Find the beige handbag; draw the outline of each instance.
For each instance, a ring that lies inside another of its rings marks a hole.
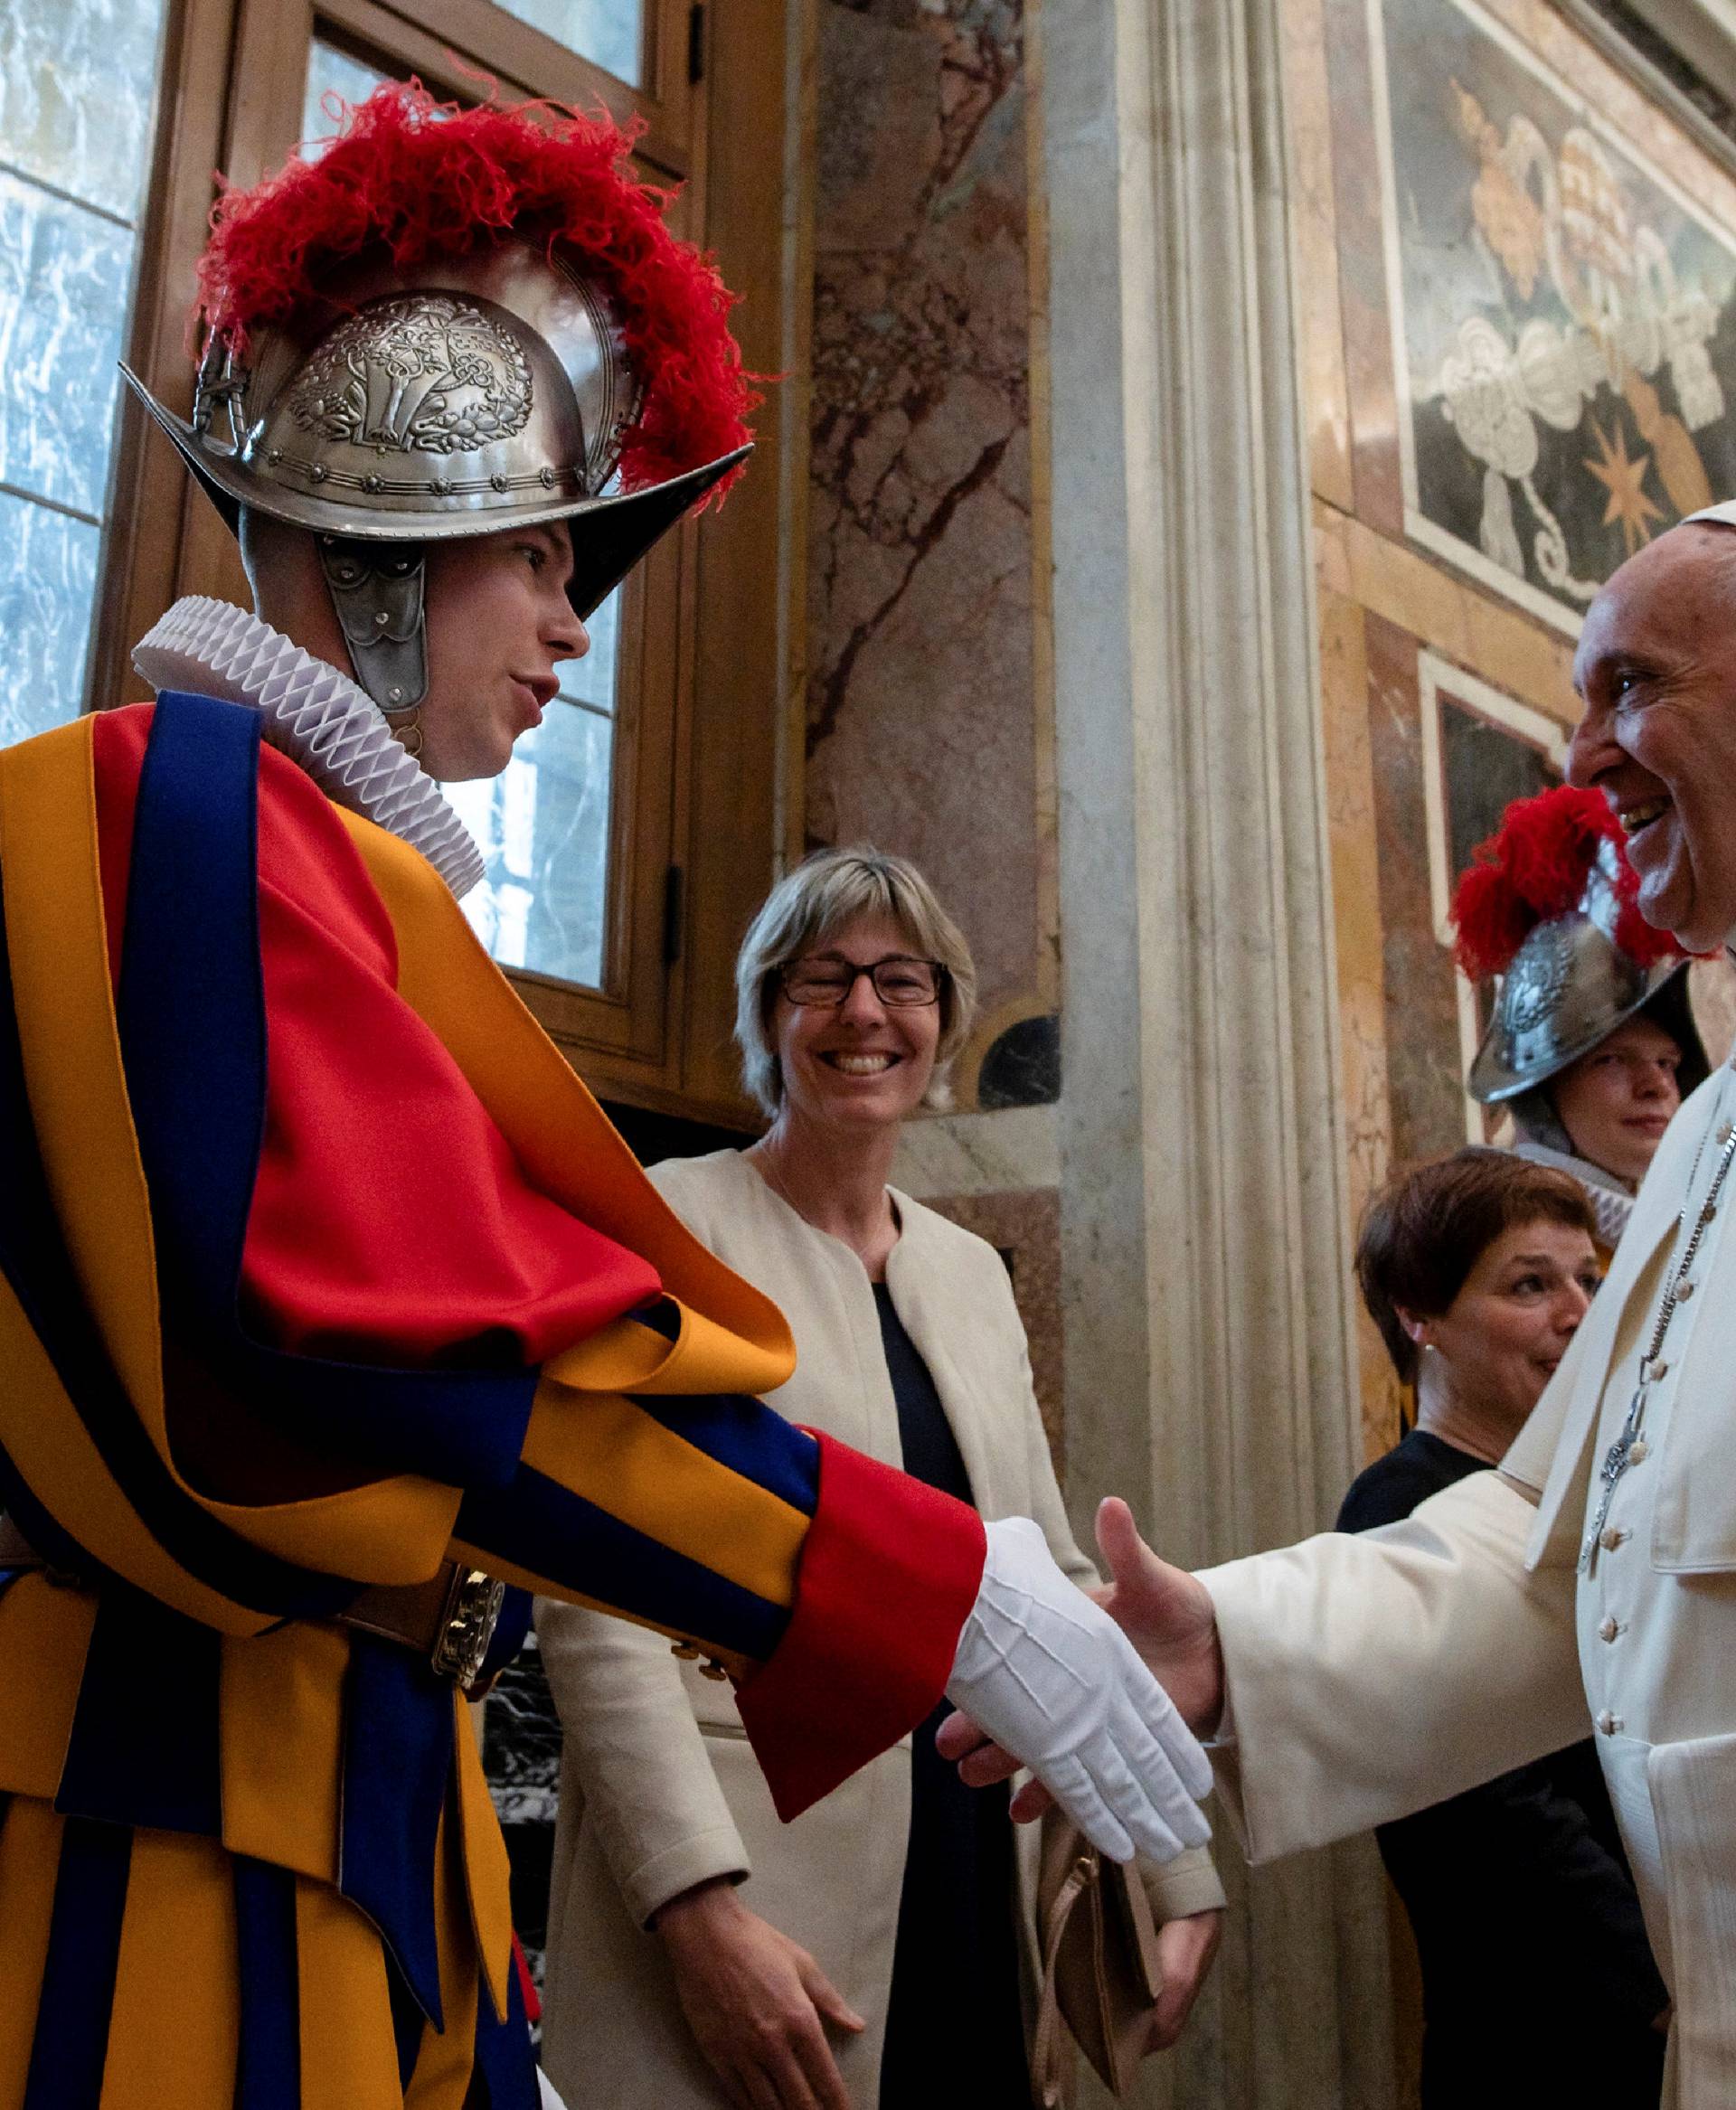
[[[1032,2056],[1033,2096],[1038,2110],[1062,2110],[1073,2098],[1073,2061],[1065,2037],[1070,2032],[1108,2088],[1118,2097],[1129,2086],[1145,2053],[1154,2007],[1162,1989],[1156,1923],[1136,1870],[1103,1860],[1074,1826],[1052,1816],[1044,1826],[1039,1873],[1037,1923],[1043,1959],[1043,1976]]]

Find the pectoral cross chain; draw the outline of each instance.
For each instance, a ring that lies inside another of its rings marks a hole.
[[[1599,1474],[1602,1491],[1581,1548],[1579,1566],[1582,1572],[1589,1568],[1596,1545],[1607,1523],[1616,1486],[1630,1464],[1643,1412],[1646,1380],[1643,1372],[1620,1433],[1605,1455]]]
[[[1619,1434],[1604,1456],[1599,1471],[1600,1494],[1582,1544],[1578,1565],[1581,1574],[1589,1571],[1609,1514],[1616,1487],[1629,1466],[1646,1455],[1640,1436],[1651,1374],[1679,1301],[1689,1293],[1684,1286],[1709,1226],[1717,1213],[1722,1189],[1736,1157],[1736,1130],[1728,1120],[1719,1126],[1717,1140],[1722,1151],[1706,1195],[1681,1257],[1673,1267],[1656,1317],[1650,1343],[1640,1361],[1637,1386]],[[1689,1175],[1689,1192],[1694,1186],[1704,1149],[1703,1139]]]

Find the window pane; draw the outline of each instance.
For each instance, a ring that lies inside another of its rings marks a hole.
[[[0,173],[0,483],[75,509],[95,524],[102,510],[119,381],[117,372],[135,243],[131,230],[22,179]]]
[[[0,0],[0,738],[12,739],[74,716],[81,704],[120,382],[115,365],[122,347],[137,257],[136,226],[147,182],[164,0]]]
[[[585,659],[560,664],[562,690],[536,731],[520,739],[506,772],[493,782],[447,786],[445,791],[483,851],[487,874],[463,904],[474,928],[497,961],[594,988],[604,982],[608,862],[613,756],[613,719],[619,595],[612,595],[588,624],[593,645]]]
[[[100,537],[96,527],[17,496],[0,493],[0,745],[8,744],[72,719],[80,707]]]
[[[390,76],[316,38],[310,48],[301,127],[303,158],[317,159],[319,146],[305,144],[329,140],[338,129],[335,118],[324,106],[328,94],[345,105],[360,104]]]
[[[643,86],[644,0],[495,0],[505,11],[632,86]]]
[[[137,218],[147,174],[163,0],[5,0],[0,6],[0,156],[15,170],[128,222]]]

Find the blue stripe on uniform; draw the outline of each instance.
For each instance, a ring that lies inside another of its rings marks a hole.
[[[189,1334],[227,1384],[309,1447],[458,1485],[506,1485],[523,1447],[538,1376],[533,1368],[416,1370],[355,1364],[283,1353],[248,1336],[238,1314],[242,1258],[267,1108],[267,1021],[258,924],[257,822],[259,721],[256,711],[206,697],[169,691],[159,696],[139,781],[118,1009],[127,1079],[152,1202],[165,1287]]]
[[[218,1634],[124,1586],[111,1583],[101,1592],[79,1691],[74,1719],[55,1799],[55,1808],[66,1814],[215,1837],[221,1835]]]
[[[286,1869],[239,1855],[232,1860],[241,1998],[234,2110],[298,2110],[301,2099],[299,1972],[295,1907],[297,1878]]]
[[[537,2110],[541,2101],[536,2066],[515,1960],[508,1973],[508,2011],[505,2018],[496,2020],[486,1997],[479,2001],[472,2083],[466,2096],[464,2110]]]
[[[338,1887],[375,1925],[423,2013],[439,2028],[442,2021],[435,1904],[438,1830],[453,1758],[454,1686],[434,1673],[423,1656],[360,1632],[352,1634],[344,1705],[341,1832]]]
[[[129,1874],[132,1835],[130,1828],[74,1818],[63,1826],[46,1955],[22,2110],[99,2110]]]
[[[697,1634],[722,1648],[762,1661],[772,1655],[788,1621],[788,1610],[758,1596],[633,1528],[534,1469],[522,1465],[510,1490],[467,1493],[460,1507],[455,1538],[549,1579],[556,1587],[624,1609],[674,1632]]]

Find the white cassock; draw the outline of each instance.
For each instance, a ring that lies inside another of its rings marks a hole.
[[[1686,1102],[1662,1143],[1602,1289],[1501,1474],[1477,1474],[1422,1504],[1406,1521],[1355,1537],[1329,1535],[1205,1572],[1222,1629],[1230,1702],[1216,1762],[1222,1798],[1252,1860],[1270,1860],[1405,1814],[1594,1732],[1658,1962],[1675,2004],[1665,2110],[1726,2110],[1736,2104],[1736,1163],[1731,1163],[1695,1247],[1690,1246],[1736,1124],[1736,1074],[1722,1067]],[[1668,1284],[1678,1300],[1652,1366],[1637,1440],[1599,1515],[1603,1462],[1621,1434]]]

